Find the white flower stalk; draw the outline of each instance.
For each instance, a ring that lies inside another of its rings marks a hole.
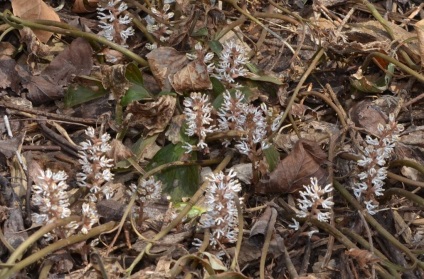
[[[305,191],[299,191],[301,198],[297,199],[299,211],[297,212],[296,216],[300,218],[315,218],[322,222],[328,222],[331,216],[330,210],[334,204],[331,196],[326,197],[328,193],[332,192],[333,190],[332,184],[328,184],[323,188],[319,185],[316,177],[310,178],[311,184],[304,187]],[[294,228],[300,228],[298,224],[295,226],[291,226]]]
[[[214,72],[213,76],[222,81],[230,83],[235,83],[235,78],[245,76],[249,71],[244,67],[248,62],[247,52],[244,46],[239,44],[234,41],[230,41],[225,43],[222,51],[219,56],[219,60],[218,64],[214,68]]]
[[[97,13],[100,20],[99,26],[104,30],[101,33],[107,40],[112,41],[125,47],[127,47],[126,42],[129,37],[134,35],[134,30],[132,26],[130,26],[132,19],[129,15],[124,13],[128,7],[126,3],[120,0],[111,0],[107,1],[103,0],[98,3]]]
[[[113,174],[111,173],[111,169],[114,165],[113,159],[109,158],[107,154],[111,149],[111,147],[109,143],[111,138],[109,134],[105,133],[97,138],[94,128],[88,127],[85,133],[90,138],[86,141],[80,143],[79,160],[82,170],[82,172],[77,173],[77,184],[80,186],[89,188],[92,193],[98,196],[101,191],[105,196],[110,198],[111,194],[104,184],[113,179]]]
[[[69,208],[69,196],[66,190],[68,186],[66,182],[67,174],[63,171],[61,171],[54,173],[49,169],[45,171],[41,171],[35,180],[35,185],[32,186],[32,203],[34,206],[38,206],[40,213],[32,213],[32,221],[37,224],[43,225],[54,222],[56,220],[66,218],[70,216],[71,212]]]
[[[211,237],[210,246],[215,247],[218,243],[233,243],[237,241],[238,226],[238,211],[234,201],[241,189],[241,185],[237,179],[235,179],[236,174],[232,168],[226,176],[223,172],[216,174],[212,174],[207,179],[209,183],[206,190],[205,200],[205,204],[207,207],[207,212],[202,215],[200,223],[203,228],[211,228]]]
[[[173,25],[169,20],[174,17],[174,12],[168,12],[170,8],[170,4],[164,4],[162,10],[160,11],[153,7],[152,6],[151,10],[154,16],[159,19],[157,23],[154,17],[148,16],[146,17],[147,27],[147,31],[153,35],[161,42],[168,42],[170,35],[174,32],[168,27]],[[157,45],[149,45],[149,49],[157,48]]]
[[[214,127],[215,126],[211,125],[212,119],[211,117],[212,107],[209,101],[209,97],[205,94],[199,93],[190,93],[190,97],[185,97],[183,104],[185,106],[184,113],[186,118],[187,128],[185,132],[188,136],[196,136],[200,139],[196,146],[198,150],[201,150],[206,153],[209,152],[205,139],[208,133],[212,133],[214,131]],[[185,144],[184,148],[187,149],[187,153],[191,152],[194,148],[190,145]]]
[[[371,214],[375,214],[377,211],[379,203],[376,199],[377,196],[382,196],[384,193],[384,186],[387,175],[387,169],[385,166],[388,159],[390,159],[397,141],[399,140],[399,133],[404,129],[403,125],[397,123],[394,118],[394,114],[389,114],[389,123],[385,125],[381,124],[378,125],[378,134],[379,138],[373,138],[367,134],[365,141],[367,145],[362,151],[363,155],[361,159],[357,161],[357,163],[361,171],[357,176],[358,177],[358,181],[354,183],[353,188],[354,194],[358,200],[362,200],[366,206],[366,210]]]
[[[93,225],[97,224],[99,220],[99,216],[98,214],[94,203],[83,203],[82,206],[82,218],[81,233],[86,234],[89,232]]]
[[[195,46],[195,53],[187,53],[186,56],[189,60],[195,60],[197,59],[201,61],[206,64],[210,62],[213,58],[214,57],[214,53],[212,52],[206,52],[203,48],[200,42],[197,42]],[[214,70],[209,65],[213,65],[214,64],[209,64],[208,66],[208,72],[212,72]]]

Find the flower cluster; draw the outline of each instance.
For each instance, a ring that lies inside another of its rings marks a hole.
[[[162,42],[166,42],[169,40],[169,36],[174,32],[168,28],[172,25],[169,20],[174,17],[174,12],[168,12],[170,8],[170,4],[164,4],[161,11],[160,11],[153,7],[150,9],[155,16],[155,18],[150,16],[150,15],[146,17],[147,25],[147,31],[152,34],[158,39]],[[157,44],[156,43],[152,44],[146,44],[146,47],[151,50],[157,48]]]
[[[110,169],[114,166],[113,159],[109,158],[107,154],[111,149],[109,142],[111,138],[109,134],[105,133],[97,138],[94,128],[88,127],[85,133],[90,138],[86,141],[80,143],[79,160],[81,164],[82,172],[77,173],[77,182],[80,187],[88,187],[93,195],[91,197],[94,201],[98,199],[101,192],[108,200],[112,195],[110,189],[105,183],[114,179]]]
[[[130,36],[134,35],[134,30],[132,26],[129,26],[132,20],[132,19],[129,15],[124,13],[128,7],[126,3],[121,0],[104,0],[99,2],[97,10],[98,16],[100,20],[100,26],[103,30],[101,35],[105,37],[107,40],[112,41],[123,46],[126,46],[126,41]]]
[[[200,224],[204,228],[210,228],[212,232],[211,237],[210,245],[214,247],[219,243],[233,243],[237,241],[237,237],[238,211],[234,201],[241,189],[241,185],[237,179],[235,179],[236,173],[231,169],[227,175],[222,172],[210,175],[208,178],[209,183],[206,190],[205,200],[205,204],[207,208],[207,212],[201,216]]]
[[[377,128],[379,138],[373,138],[367,134],[365,141],[367,145],[362,151],[363,155],[361,159],[356,162],[361,170],[361,171],[358,175],[358,182],[354,183],[353,190],[355,195],[359,200],[363,200],[367,210],[371,214],[375,214],[378,207],[378,202],[375,197],[383,195],[384,189],[384,181],[387,176],[387,168],[385,166],[387,161],[391,156],[397,141],[399,140],[399,133],[404,129],[403,125],[397,123],[394,118],[394,114],[389,114],[389,123],[385,125],[380,123]]]
[[[200,42],[199,42],[195,44],[195,53],[187,53],[186,56],[189,60],[195,60],[197,59],[201,61],[206,64],[210,62],[213,58],[214,57],[214,53],[212,52],[208,52],[204,50]],[[209,73],[213,72],[214,68],[214,66],[212,63],[207,65],[207,69]]]
[[[311,184],[304,187],[305,191],[299,191],[301,198],[297,199],[298,203],[298,207],[299,211],[297,212],[296,216],[300,218],[307,218],[305,217],[315,218],[322,222],[328,222],[331,216],[329,211],[332,207],[334,205],[332,197],[324,197],[329,193],[333,191],[332,184],[328,184],[323,188],[319,185],[316,177],[310,177]],[[299,227],[296,225],[297,229]]]
[[[136,192],[140,197],[140,201],[144,203],[144,204],[148,203],[152,203],[157,201],[161,199],[162,191],[162,184],[160,180],[156,181],[154,177],[152,175],[148,180],[142,179],[141,182],[138,187],[134,184],[130,184],[131,194],[132,194]]]
[[[32,203],[34,206],[38,206],[40,213],[32,213],[32,221],[37,224],[43,224],[43,225],[54,222],[55,220],[69,217],[71,215],[71,211],[69,208],[69,196],[66,190],[68,186],[66,182],[67,175],[63,170],[55,173],[48,169],[45,171],[41,170],[39,175],[34,179],[35,185],[32,186]]]
[[[238,77],[245,76],[248,71],[245,66],[248,62],[247,52],[244,46],[239,44],[232,40],[224,44],[223,49],[219,56],[219,61],[215,68],[213,76],[222,81],[230,83],[234,83],[236,81],[234,79]]]
[[[32,205],[37,206],[40,213],[32,213],[32,220],[35,224],[44,225],[54,222],[56,220],[63,219],[71,216],[71,211],[69,208],[69,193],[65,190],[69,187],[66,182],[67,175],[64,171],[52,172],[49,168],[45,171],[41,170],[39,175],[34,179],[35,185],[32,186]],[[63,227],[58,228],[51,232],[45,235],[46,240],[50,241],[56,237],[63,238],[70,236],[80,227],[80,229],[83,234],[87,234],[93,225],[97,223],[99,218],[96,210],[93,204],[84,203],[82,206],[82,219],[81,223],[72,222]]]
[[[206,153],[208,152],[208,146],[205,142],[206,134],[213,132],[214,126],[211,125],[212,120],[211,115],[212,107],[209,101],[209,97],[205,94],[193,92],[190,96],[185,98],[183,103],[185,107],[184,112],[186,118],[187,128],[185,132],[189,137],[195,135],[200,139],[195,148],[202,150]],[[184,147],[188,153],[192,151],[194,147],[188,143]]]
[[[258,155],[263,150],[267,149],[269,145],[266,140],[267,132],[267,121],[262,108],[244,103],[244,96],[241,91],[236,90],[234,97],[227,91],[224,94],[224,103],[218,113],[219,119],[219,123],[218,127],[220,131],[237,130],[243,132],[243,135],[235,146],[240,153],[250,156],[252,161],[256,161],[254,157]],[[227,146],[230,142],[224,142]],[[257,147],[258,143],[261,147]]]

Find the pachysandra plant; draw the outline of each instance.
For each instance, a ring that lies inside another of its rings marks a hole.
[[[99,33],[108,40],[116,43],[122,46],[127,47],[126,41],[129,37],[133,36],[135,32],[133,27],[131,25],[132,19],[129,14],[125,13],[129,6],[123,1],[119,0],[101,0],[98,4],[97,12],[100,22],[99,26],[103,30]],[[117,58],[110,56],[108,61],[112,63],[117,61]]]
[[[66,183],[67,175],[65,171],[52,172],[49,168],[45,171],[41,170],[38,176],[34,178],[34,185],[32,185],[32,191],[33,195],[31,200],[33,205],[38,207],[39,213],[32,213],[32,220],[34,224],[41,225],[45,225],[53,222],[57,220],[63,219],[71,216],[70,203],[69,204],[68,184]],[[51,241],[57,239],[62,239],[74,234],[79,228],[82,234],[87,234],[93,225],[97,224],[99,218],[94,205],[90,203],[84,203],[82,206],[82,219],[80,223],[72,222],[63,227],[60,227],[45,235],[46,241]]]
[[[231,169],[227,174],[220,172],[216,174],[212,174],[207,178],[208,184],[206,191],[204,204],[207,211],[202,216],[200,220],[200,224],[202,228],[206,228],[211,230],[210,246],[215,247],[219,243],[223,244],[228,243],[233,243],[237,241],[238,227],[238,212],[235,201],[241,190],[241,185],[237,179],[235,171]],[[198,246],[201,245],[201,241],[196,238],[194,245]]]
[[[171,5],[167,4],[164,4],[161,11],[158,10],[152,6],[151,10],[155,17],[149,15],[145,18],[147,23],[147,31],[150,33],[162,43],[168,42],[170,35],[174,32],[168,27],[173,25],[170,21],[174,16],[173,12],[169,11]],[[147,42],[146,48],[150,50],[156,49],[159,46],[155,43],[151,44]]]
[[[93,127],[88,127],[85,132],[89,139],[80,143],[79,160],[83,172],[77,172],[77,184],[81,187],[87,187],[92,194],[90,197],[94,202],[103,197],[107,199],[112,198],[113,193],[107,183],[113,179],[113,174],[110,169],[114,166],[114,160],[108,156],[108,153],[111,149],[110,142],[111,138],[109,134],[105,133],[98,137]]]
[[[331,195],[329,195],[333,190],[332,184],[329,184],[323,187],[318,183],[318,179],[315,177],[311,177],[310,180],[311,181],[310,185],[304,185],[303,187],[305,191],[299,191],[301,198],[297,199],[298,205],[298,211],[295,215],[299,218],[314,218],[322,222],[329,222],[331,215],[331,209],[334,204],[333,199]],[[297,230],[299,229],[299,223],[294,219],[294,224],[289,226]]]
[[[183,146],[187,151],[188,154],[194,150],[199,150],[208,153],[209,151],[207,143],[205,142],[206,134],[214,132],[214,126],[210,124],[213,120],[211,117],[212,106],[209,101],[209,97],[205,94],[194,92],[190,94],[190,97],[185,97],[183,104],[185,107],[184,112],[186,119],[187,128],[185,132],[189,137],[194,136],[198,137],[198,143],[194,146],[189,143],[187,143]]]
[[[369,214],[374,214],[378,211],[379,204],[376,197],[383,196],[385,180],[387,176],[387,167],[385,167],[387,161],[391,156],[398,140],[399,140],[399,133],[403,131],[404,127],[396,122],[393,114],[390,114],[388,123],[384,125],[380,123],[378,126],[377,131],[378,138],[374,138],[368,135],[366,136],[365,141],[367,145],[361,150],[363,155],[361,159],[356,162],[360,171],[357,176],[357,180],[353,186],[353,191],[356,198],[364,203]]]

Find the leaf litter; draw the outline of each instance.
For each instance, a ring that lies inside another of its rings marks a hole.
[[[424,250],[423,193],[424,184],[423,125],[424,5],[419,1],[245,1],[169,1],[97,0],[68,2],[11,0],[0,2],[0,114],[0,221],[2,226],[0,278],[36,278],[41,271],[49,277],[82,278],[413,278],[424,278]]]

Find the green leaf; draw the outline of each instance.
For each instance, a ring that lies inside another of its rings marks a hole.
[[[210,77],[210,78],[213,88],[212,87],[213,93],[215,98],[224,92],[226,89],[225,87],[220,80],[214,77]]]
[[[181,201],[181,198],[186,197],[191,197],[197,190],[199,186],[200,176],[199,166],[196,165],[192,166],[178,166],[167,168],[155,176],[163,182],[163,191],[171,196],[172,201],[176,202]],[[187,160],[188,155],[184,153],[186,150],[182,148],[182,143],[175,144],[170,144],[162,148],[152,159],[146,169],[150,170],[161,165],[181,160],[183,157]],[[195,153],[191,153],[191,159],[196,160]]]
[[[207,36],[208,34],[208,28],[204,27],[201,28],[191,34],[192,37],[198,37]]]
[[[216,40],[212,40],[214,41],[210,41],[209,40],[208,45],[212,51],[213,52],[216,54],[220,54],[222,52],[223,48],[222,44],[218,41]]]
[[[97,80],[91,79],[85,79],[83,84],[71,84],[68,88],[65,94],[64,99],[64,104],[66,108],[69,108],[81,104],[88,102],[95,99],[101,98],[109,93],[106,89],[103,88],[102,82]]]
[[[142,74],[138,67],[133,63],[131,63],[127,65],[125,75],[126,79],[130,82],[136,84],[143,85],[143,79]]]
[[[280,160],[280,155],[274,145],[271,145],[271,146],[263,151],[266,159],[269,166],[269,171],[271,172],[275,169],[278,164]]]
[[[250,72],[245,76],[244,77],[251,80],[258,81],[268,82],[280,85],[284,83],[278,78],[268,75],[262,73],[255,65],[251,63],[247,63],[246,65],[248,68]]]
[[[152,97],[150,93],[145,89],[143,85],[137,84],[133,84],[127,91],[121,100],[121,104],[122,106],[126,106],[132,102],[135,101],[148,99],[152,99]]]

